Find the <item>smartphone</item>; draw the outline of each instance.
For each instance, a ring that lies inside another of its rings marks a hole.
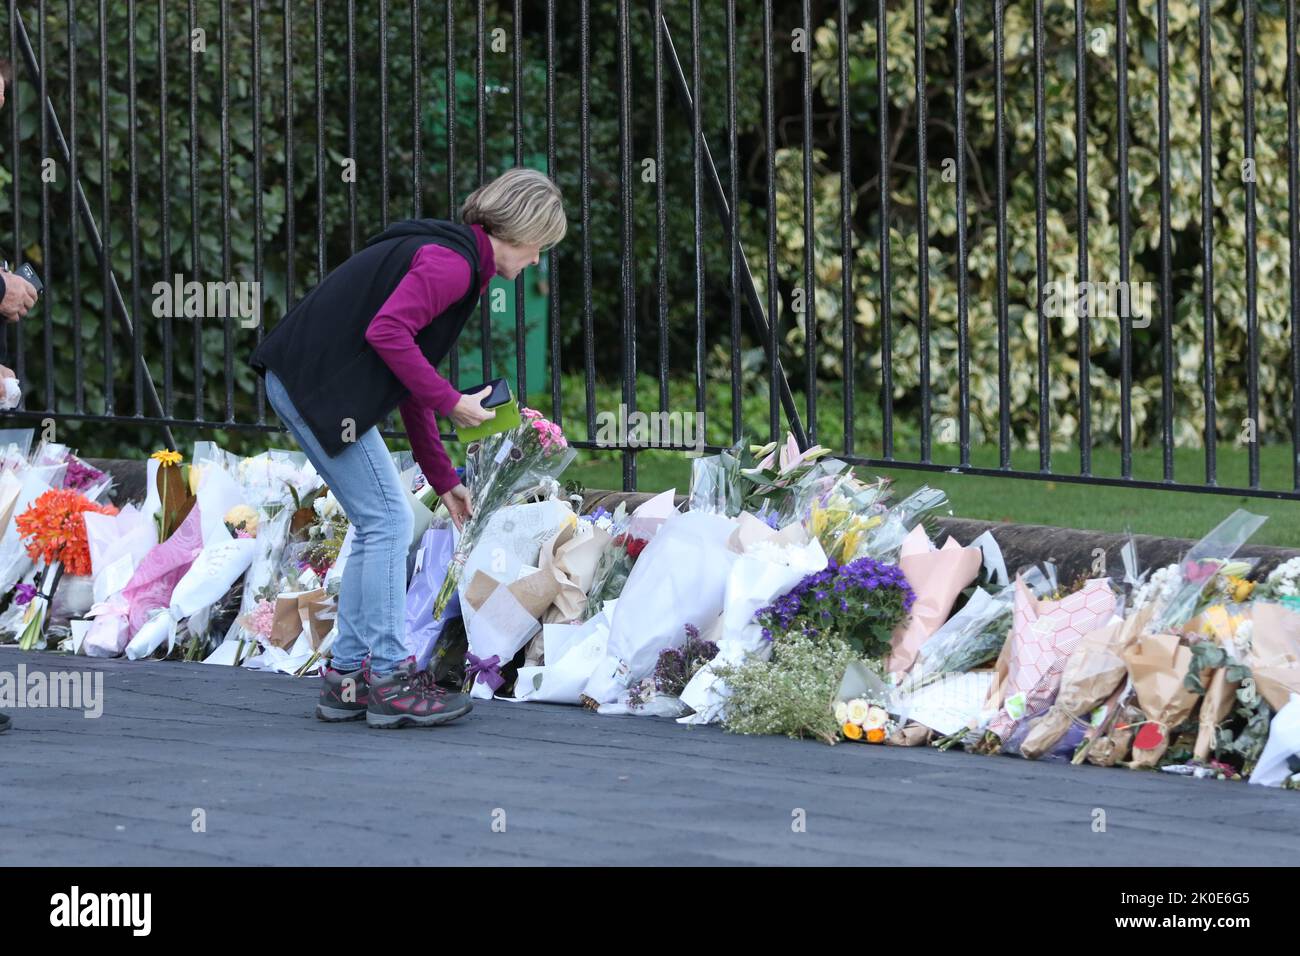
[[[25,262],[16,272],[15,274],[23,278],[32,285],[39,296],[43,291],[43,286],[34,269],[30,263]]]
[[[30,263],[25,263],[19,268],[11,273],[21,277],[31,284],[38,295],[42,293],[43,289],[43,284],[38,277],[34,269]],[[11,271],[7,260],[6,260],[0,263],[0,267],[5,271]]]
[[[486,409],[495,408],[506,404],[512,400],[512,396],[508,382],[505,378],[500,378],[478,385],[472,388],[460,389],[463,394],[472,395],[482,391],[486,387],[491,387],[492,391],[481,403],[482,407]]]

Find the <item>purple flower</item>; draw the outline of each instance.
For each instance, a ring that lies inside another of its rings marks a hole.
[[[103,478],[103,472],[85,464],[73,455],[69,455],[67,459],[63,487],[70,490],[82,491]]]
[[[15,592],[14,603],[19,606],[23,606],[29,603],[37,594],[37,590],[35,586],[24,583],[19,583],[16,588]]]

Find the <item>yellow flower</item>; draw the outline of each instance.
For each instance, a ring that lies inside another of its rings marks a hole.
[[[1236,576],[1231,576],[1228,578],[1229,586],[1229,592],[1234,602],[1240,603],[1244,602],[1249,598],[1255,587],[1255,583]]]
[[[880,728],[874,728],[866,732],[867,740],[871,743],[881,743],[885,740],[886,736],[884,729]]]
[[[845,722],[840,730],[847,739],[856,740],[861,739],[863,732],[860,726],[850,722]]]
[[[200,483],[203,470],[202,466],[195,464],[189,468],[189,487],[191,494],[197,495],[198,488]]]
[[[255,535],[258,527],[258,514],[256,510],[244,503],[233,507],[227,512],[224,518],[225,523],[235,528],[242,527],[250,535]]]
[[[167,467],[176,465],[180,463],[182,459],[181,454],[177,452],[168,450],[155,451],[151,456],[152,459],[159,461],[162,467]]]

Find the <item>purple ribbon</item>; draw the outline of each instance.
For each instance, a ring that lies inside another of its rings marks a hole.
[[[471,652],[467,652],[467,673],[474,676],[476,681],[486,684],[494,692],[502,686],[504,679],[500,673],[500,658],[496,655],[483,659],[478,657]]]

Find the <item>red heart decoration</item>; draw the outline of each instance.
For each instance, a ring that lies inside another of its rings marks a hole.
[[[1154,749],[1164,742],[1165,736],[1157,723],[1147,723],[1142,726],[1136,735],[1133,745],[1135,749],[1149,750]]]

